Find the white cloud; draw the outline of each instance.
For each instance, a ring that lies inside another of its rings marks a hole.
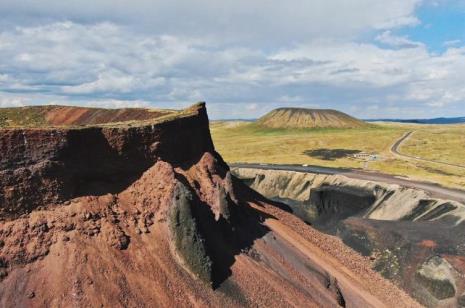
[[[423,44],[395,34],[395,28],[418,24],[414,9],[423,1],[417,0],[353,0],[315,1],[295,0],[270,4],[267,0],[248,1],[242,0],[226,1],[200,0],[194,5],[186,0],[162,1],[96,1],[85,0],[66,2],[56,0],[32,1],[15,1],[5,0],[0,2],[0,12],[8,12],[0,22],[0,96],[3,105],[12,104],[62,103],[108,106],[142,106],[162,102],[164,107],[182,107],[199,100],[210,102],[210,114],[217,118],[238,117],[257,117],[272,108],[283,106],[318,106],[353,111],[360,117],[377,112],[401,112],[395,117],[410,117],[434,110],[458,110],[465,100],[465,91],[461,88],[465,81],[465,51],[459,42],[447,43],[447,52],[437,55],[431,54]],[[377,38],[372,42],[360,39],[367,36]],[[18,16],[36,16],[20,20]],[[386,106],[376,110],[373,106]]]
[[[368,29],[386,29],[418,23],[414,13],[415,8],[420,4],[422,0],[354,0],[350,1],[342,0],[296,0],[280,1],[258,0],[251,1],[245,0],[196,0],[173,0],[169,1],[157,0],[98,0],[78,0],[74,1],[46,0],[39,1],[33,0],[1,0],[0,5],[0,12],[9,12],[3,16],[4,22],[23,23],[35,23],[53,20],[62,20],[63,16],[72,21],[86,23],[104,20],[126,24],[155,35],[166,35],[188,37],[208,37],[223,41],[238,42],[267,42],[272,44],[285,41],[290,42],[318,37],[342,37],[355,36]],[[26,22],[23,16],[28,16]]]
[[[384,32],[377,36],[376,39],[377,41],[390,46],[402,48],[415,48],[425,46],[422,43],[413,41],[404,36],[399,36],[393,35],[391,31],[384,31]]]
[[[164,78],[154,78],[143,80],[127,74],[123,74],[122,72],[109,70],[98,74],[96,80],[78,85],[68,86],[61,87],[64,94],[84,94],[107,93],[109,92],[114,93],[129,93],[133,91],[148,89],[156,87],[164,84]]]
[[[411,65],[429,59],[429,54],[425,48],[405,49],[394,50],[381,48],[372,44],[347,43],[336,41],[324,41],[313,44],[303,45],[288,50],[284,50],[272,56],[273,60],[288,61],[290,70],[294,74],[289,74],[282,78],[278,78],[277,82],[309,83],[316,82],[334,86],[347,87],[358,85],[363,85],[367,87],[386,87],[406,83],[411,79],[415,79],[417,71],[411,69]],[[306,60],[312,60],[322,64],[315,66],[303,66],[299,63]],[[292,63],[296,63],[297,69],[292,68]]]
[[[409,15],[406,15],[402,16],[397,16],[393,18],[389,19],[376,25],[375,28],[382,30],[385,29],[391,29],[400,28],[406,26],[412,26],[420,24],[420,22],[416,17]],[[408,2],[407,5],[409,4]]]
[[[11,97],[0,95],[0,106],[1,108],[6,107],[19,107],[24,106],[28,104],[30,104],[30,100],[28,98],[22,97]]]
[[[303,101],[303,98],[300,96],[294,96],[284,95],[280,97],[279,97],[278,101],[286,103],[298,103]]]
[[[257,103],[253,103],[246,105],[246,110],[249,111],[256,111],[258,108],[259,107]]]
[[[462,41],[458,39],[456,40],[449,40],[444,42],[443,45],[446,47],[450,47],[459,45],[463,42]]]
[[[151,103],[146,101],[140,100],[121,100],[112,99],[108,100],[100,100],[92,101],[80,102],[76,105],[93,107],[91,106],[99,106],[105,108],[125,108],[129,107],[134,108],[141,108],[150,107]],[[57,104],[61,104],[59,103],[54,103]]]
[[[18,94],[0,93],[0,107],[19,107],[31,105],[69,105],[93,107],[98,106],[104,108],[123,108],[130,107],[135,108],[140,107],[140,108],[153,106],[152,102],[141,100],[129,100],[109,99],[87,100],[70,100],[65,97],[36,94],[25,96]],[[159,105],[158,108],[166,108],[171,107],[168,105]],[[185,107],[188,105],[180,105],[179,108]]]

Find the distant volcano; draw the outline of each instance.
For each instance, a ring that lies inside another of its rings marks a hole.
[[[258,120],[258,123],[264,126],[272,128],[357,128],[367,126],[368,124],[364,122],[339,111],[327,109],[316,109],[294,108],[279,108],[270,112]]]

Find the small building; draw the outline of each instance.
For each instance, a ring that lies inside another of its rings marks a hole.
[[[379,159],[379,155],[375,153],[370,153],[362,152],[360,153],[354,154],[351,156],[355,159],[366,160],[371,161],[375,161]]]

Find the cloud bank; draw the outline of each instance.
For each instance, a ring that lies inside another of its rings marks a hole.
[[[361,117],[422,117],[457,114],[464,107],[465,91],[462,86],[465,80],[465,50],[460,41],[444,42],[448,49],[442,54],[431,53],[425,44],[394,33],[397,28],[418,26],[420,22],[414,12],[424,2],[415,0],[379,1],[375,0],[333,1],[213,1],[207,0],[195,1],[74,1],[70,4],[63,1],[7,1],[0,2],[0,99],[0,106],[52,103],[111,106],[153,106],[177,108],[201,100],[208,101],[211,118],[254,118],[277,106],[299,106],[336,108]]]

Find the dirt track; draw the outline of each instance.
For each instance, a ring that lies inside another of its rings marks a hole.
[[[403,142],[413,135],[416,131],[410,131],[406,133],[392,145],[391,150],[390,148],[391,153],[402,158],[411,159],[421,161],[438,164],[455,167],[460,168],[465,168],[465,166],[461,165],[455,164],[439,161],[425,159],[423,158],[410,155],[404,154],[399,151],[399,147],[401,146]]]
[[[385,307],[385,304],[364,289],[359,283],[357,277],[350,271],[336,260],[329,255],[324,253],[320,248],[310,242],[305,240],[291,229],[277,220],[271,219],[266,221],[266,225],[273,231],[277,233],[303,253],[304,255],[327,271],[327,273],[335,277],[340,287],[344,293],[352,295],[352,300],[357,300],[359,304],[365,307]]]
[[[264,211],[274,217],[266,220],[265,225],[281,240],[286,242],[314,265],[314,267],[323,269],[326,274],[335,278],[335,283],[344,296],[347,307],[419,307],[420,305],[391,283],[372,271],[370,261],[360,255],[356,254],[339,240],[335,237],[323,234],[305,224],[291,213],[281,211],[266,204],[264,208],[257,207],[260,211]],[[290,263],[291,258],[287,258]]]
[[[459,202],[465,202],[465,190],[451,189],[436,184],[411,180],[386,174],[375,172],[371,172],[359,170],[338,168],[333,168],[317,166],[287,165],[257,164],[238,163],[236,164],[230,164],[231,167],[246,168],[251,168],[269,170],[281,170],[311,173],[326,174],[339,174],[350,178],[401,185],[400,186],[423,190],[429,193],[431,196],[436,198],[453,200]]]

